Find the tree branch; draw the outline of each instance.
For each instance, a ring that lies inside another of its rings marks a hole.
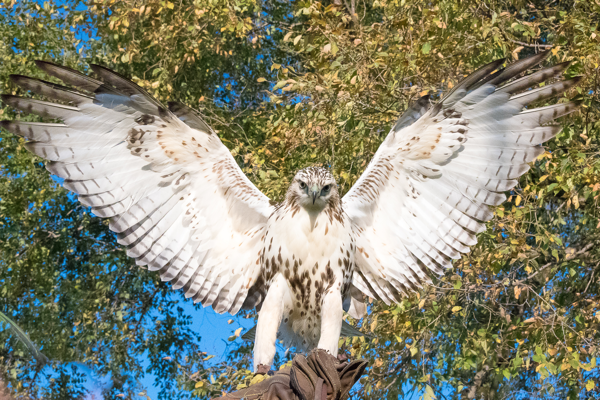
[[[490,368],[488,365],[484,365],[480,371],[475,374],[473,381],[474,382],[469,391],[467,397],[470,400],[475,399],[477,394],[477,391],[481,385],[483,381],[484,375],[488,372]]]
[[[516,44],[518,44],[526,47],[535,48],[547,48],[547,49],[555,47],[552,45],[534,44],[530,44],[512,39],[511,39],[507,37],[508,40]]]
[[[551,262],[544,265],[542,268],[523,279],[515,282],[515,284],[520,284],[534,277],[549,267],[556,264],[555,262]],[[595,243],[589,243],[581,249],[573,254],[571,258],[574,258],[574,256],[582,254],[588,251],[594,244]]]

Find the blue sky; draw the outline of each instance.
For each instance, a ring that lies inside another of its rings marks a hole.
[[[244,331],[252,327],[255,323],[253,319],[246,319],[234,317],[229,314],[219,315],[210,308],[204,308],[196,309],[191,300],[184,300],[182,299],[179,304],[187,314],[193,317],[193,324],[191,328],[202,335],[200,344],[201,350],[215,356],[211,361],[216,363],[223,360],[227,355],[227,338],[231,336],[236,329],[242,327]],[[108,384],[108,380],[104,377],[95,375],[93,370],[83,367],[79,369],[88,375],[88,379],[94,383],[87,398],[91,400],[93,398],[97,399],[101,398],[100,394],[102,387]],[[139,382],[145,387],[147,396],[154,400],[158,398],[159,389],[155,385],[155,376],[152,374],[148,374]],[[149,364],[146,360],[141,360],[144,367]],[[227,322],[233,320],[231,324]]]

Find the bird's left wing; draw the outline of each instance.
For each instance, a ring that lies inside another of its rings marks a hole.
[[[63,121],[57,124],[16,121],[2,121],[1,126],[27,139],[26,148],[48,161],[47,170],[64,179],[64,187],[78,194],[80,201],[100,217],[110,218],[110,229],[117,233],[118,242],[127,247],[127,254],[135,259],[138,265],[147,265],[149,270],[159,271],[163,281],[172,281],[174,289],[183,288],[186,296],[222,312],[236,313],[244,303],[250,308],[262,300],[259,256],[262,232],[272,209],[268,199],[249,181],[218,137],[204,122],[200,116],[184,106],[175,103],[168,109],[137,85],[102,66],[92,66],[93,71],[103,80],[97,80],[74,70],[47,62],[36,62],[41,69],[77,89],[23,76],[11,76],[14,83],[34,93],[45,96],[53,102],[3,95],[2,100],[9,105],[27,112]]]
[[[563,71],[568,64],[560,64],[508,82],[545,58],[548,53],[542,53],[500,69],[503,59],[483,67],[468,77],[435,106],[429,106],[428,98],[421,99],[402,116],[378,150],[367,169],[343,199],[343,207],[353,222],[356,239],[357,268],[352,283],[365,294],[391,303],[400,301],[401,294],[430,281],[426,272],[427,268],[439,273],[477,241],[475,234],[485,229],[483,222],[493,217],[488,205],[500,205],[506,198],[502,192],[512,189],[517,183],[516,179],[529,169],[528,163],[544,152],[540,144],[555,136],[561,128],[547,123],[577,109],[574,102],[557,104],[535,109],[525,109],[529,103],[561,94],[578,82],[578,78],[537,87],[541,83]]]

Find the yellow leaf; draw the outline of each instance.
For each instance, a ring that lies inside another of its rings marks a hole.
[[[290,38],[294,32],[288,32],[284,37],[284,42],[287,42]]]
[[[257,82],[265,82],[266,80],[265,78],[261,77],[260,76],[257,80]]]
[[[517,196],[515,203],[517,207],[521,202],[521,196]]]
[[[302,35],[298,35],[294,40],[294,45],[297,45],[298,43],[302,37]]]
[[[452,308],[452,312],[456,313],[457,312],[463,309],[462,308],[461,306],[456,306]]]
[[[200,381],[195,384],[195,388],[199,388],[203,386],[204,384],[204,382],[202,381]]]
[[[517,60],[519,59],[518,54],[524,47],[522,46],[520,46],[516,48],[512,51],[512,54],[515,60]]]
[[[237,329],[236,329],[235,333],[234,333],[236,337],[240,337],[239,336],[243,328],[241,327]]]
[[[558,350],[553,348],[549,348],[548,351],[548,353],[552,356],[556,355],[558,352]]]
[[[545,175],[541,177],[539,181],[540,183],[547,179],[548,177],[548,175]]]
[[[586,389],[589,391],[591,391],[595,386],[595,382],[591,379],[587,381],[586,385]]]
[[[174,4],[172,2],[168,2],[166,3],[167,7],[167,8],[172,9],[174,8]]]

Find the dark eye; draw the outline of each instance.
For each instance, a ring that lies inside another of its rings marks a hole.
[[[300,180],[299,185],[301,189],[305,189],[306,187],[306,183],[302,181],[301,182]]]
[[[330,191],[331,187],[330,185],[327,185],[323,187],[322,190],[323,193],[326,193]]]

